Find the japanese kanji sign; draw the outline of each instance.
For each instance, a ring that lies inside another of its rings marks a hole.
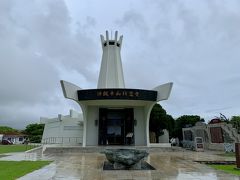
[[[156,101],[157,95],[157,91],[148,90],[136,89],[90,89],[86,90],[79,90],[78,93],[78,99],[79,101],[86,100],[94,100],[113,99],[117,99],[136,100],[155,101]]]

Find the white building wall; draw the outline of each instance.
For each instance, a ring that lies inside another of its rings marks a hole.
[[[146,141],[146,136],[145,132],[146,126],[146,119],[144,119],[145,115],[144,114],[144,108],[142,107],[135,107],[134,110],[134,118],[136,121],[136,125],[134,127],[135,144],[137,146],[146,146],[147,142]]]
[[[58,118],[46,119],[41,119],[41,123],[44,123],[45,125],[42,139],[42,143],[49,144],[67,144],[76,145],[82,144],[83,140],[83,124],[82,117],[78,115],[77,117],[76,114],[71,114],[71,116],[59,116]]]
[[[95,121],[96,119],[98,122],[99,116],[99,107],[95,106],[88,106],[87,119],[86,137],[86,145],[89,146],[98,145],[98,123],[96,126]]]
[[[45,123],[45,125],[42,138],[43,141],[48,139],[49,138],[56,137],[60,136],[60,125],[61,127],[59,120],[58,122],[56,117],[55,120],[56,121]]]
[[[11,136],[6,135],[1,138],[1,134],[0,136],[0,142],[3,140],[8,140],[12,142],[14,144],[23,144],[25,142],[26,138],[27,137],[20,136],[15,135],[17,136],[13,136],[9,135]]]
[[[159,143],[169,143],[169,133],[167,129],[163,129],[163,133],[165,133],[157,138],[159,138]]]
[[[11,140],[13,140],[13,144],[23,144],[26,139],[27,138],[21,137],[16,137]]]
[[[73,119],[69,120],[70,119],[61,122],[63,126],[60,126],[61,134],[63,138],[62,139],[63,144],[68,144],[66,143],[75,144],[82,144],[83,132],[83,123],[80,123],[75,120],[77,119]]]

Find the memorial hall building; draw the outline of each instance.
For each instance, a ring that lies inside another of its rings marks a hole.
[[[62,130],[70,131],[69,128],[76,126],[75,130],[77,135],[81,131],[82,135],[78,136],[82,138],[81,143],[83,147],[89,146],[108,145],[118,145],[147,146],[151,146],[149,139],[149,119],[152,108],[157,102],[168,99],[172,88],[173,83],[167,83],[151,89],[133,89],[130,87],[125,87],[124,77],[121,59],[121,51],[123,36],[118,37],[118,32],[116,31],[113,39],[109,39],[109,35],[106,31],[106,36],[100,35],[103,53],[97,87],[96,89],[82,89],[78,86],[66,81],[61,80],[61,86],[65,98],[73,100],[79,104],[82,111],[81,115],[73,116],[81,118],[77,120],[66,121],[74,123],[72,127],[68,122],[67,129],[63,124]],[[57,118],[53,120],[46,119],[41,121],[45,124],[45,131],[43,136],[47,137],[50,132],[55,132],[50,129],[49,122],[61,124],[61,120]],[[60,131],[55,134],[56,137],[60,137],[63,133],[65,138],[69,136],[65,132]],[[71,119],[71,115],[67,117]],[[76,135],[72,134],[68,137]],[[82,126],[78,128],[77,126]]]

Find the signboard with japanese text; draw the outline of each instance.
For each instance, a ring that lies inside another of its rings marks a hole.
[[[136,89],[90,89],[86,90],[79,90],[78,93],[78,99],[79,101],[90,100],[97,100],[112,99],[131,100],[137,100],[152,101],[156,101],[157,97],[157,91],[148,90]]]
[[[203,138],[201,137],[195,137],[195,150],[198,151],[204,151],[204,145]]]

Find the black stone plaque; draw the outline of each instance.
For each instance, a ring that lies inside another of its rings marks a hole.
[[[90,89],[86,90],[79,90],[78,93],[78,99],[79,101],[90,100],[102,100],[109,99],[129,100],[137,100],[152,101],[156,101],[157,99],[157,91],[150,90],[136,89]]]

